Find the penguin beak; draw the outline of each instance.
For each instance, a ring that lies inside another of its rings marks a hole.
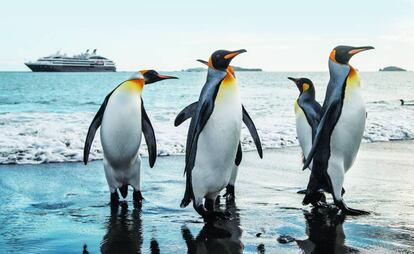
[[[177,77],[164,75],[158,74],[157,75],[159,79],[160,77],[160,80],[171,79],[179,79]]]
[[[361,47],[356,47],[351,50],[347,53],[350,53],[348,54],[352,56],[358,53],[368,50],[374,49],[374,47],[370,46],[365,46]]]
[[[232,59],[236,56],[242,53],[248,52],[244,49],[240,49],[240,50],[233,51],[229,53],[224,56],[224,59]]]
[[[302,84],[300,83],[298,78],[288,77],[289,80],[293,81],[299,90],[302,95],[303,90],[302,92]]]
[[[297,79],[292,77],[288,77],[288,79],[296,83],[297,81]]]
[[[207,61],[201,60],[202,59],[197,59],[197,61],[206,65],[209,66]]]

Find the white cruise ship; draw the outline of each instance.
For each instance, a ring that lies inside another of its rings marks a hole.
[[[96,50],[95,48],[91,54],[88,50],[84,53],[70,57],[65,54],[61,54],[59,51],[55,54],[46,57],[40,58],[37,61],[24,63],[29,68],[34,72],[116,72],[116,67],[114,62],[102,56],[96,55]]]

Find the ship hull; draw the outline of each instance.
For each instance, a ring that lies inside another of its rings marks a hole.
[[[58,65],[48,65],[34,64],[30,64],[26,63],[25,65],[29,68],[34,72],[115,72],[117,67],[113,66],[76,66],[64,65],[66,66]]]

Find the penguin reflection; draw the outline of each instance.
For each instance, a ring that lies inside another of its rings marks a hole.
[[[229,217],[225,219],[207,222],[201,230],[196,238],[194,238],[190,230],[185,226],[182,227],[182,235],[186,243],[188,250],[188,254],[223,253],[243,253],[243,245],[240,239],[242,234],[242,231],[240,227],[240,216],[236,206],[235,206],[234,202],[226,202],[226,212],[232,213]]]
[[[305,212],[304,216],[305,216],[307,226],[306,233],[308,235],[308,239],[304,240],[295,240],[298,245],[305,254],[319,254],[330,253],[334,254],[351,253],[360,253],[357,249],[351,247],[345,246],[345,234],[343,229],[343,225],[346,215],[338,214],[336,209],[328,208],[314,208],[309,212]]]
[[[122,202],[118,205],[111,206],[111,214],[107,224],[107,232],[101,243],[101,253],[141,253],[141,250],[143,241],[142,228],[141,211],[140,207],[135,207],[132,211],[128,211],[128,205],[126,202]],[[153,248],[153,245],[159,246],[154,239],[151,242],[151,253],[156,253],[157,248]]]

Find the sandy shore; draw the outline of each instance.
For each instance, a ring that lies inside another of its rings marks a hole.
[[[113,252],[124,250],[140,250],[144,253],[188,253],[199,251],[231,251],[228,253],[299,253],[302,249],[306,254],[315,249],[328,248],[339,253],[355,252],[366,253],[412,253],[414,246],[414,202],[412,195],[414,188],[414,140],[363,144],[355,164],[346,177],[345,185],[346,193],[344,197],[349,206],[372,211],[371,215],[359,217],[344,217],[301,206],[302,197],[295,192],[306,185],[309,172],[300,170],[300,153],[298,147],[269,150],[265,150],[264,159],[260,160],[255,152],[244,153],[236,189],[236,204],[227,204],[222,200],[221,209],[227,209],[233,213],[228,220],[220,221],[216,226],[231,234],[218,234],[205,226],[190,205],[186,210],[178,208],[184,189],[183,167],[185,159],[181,156],[164,157],[158,158],[155,169],[148,169],[147,158],[143,159],[142,192],[146,200],[141,210],[134,209],[130,201],[133,195],[127,197],[128,202],[112,212],[108,205],[109,197],[101,161],[92,162],[86,166],[80,163],[67,163],[32,165],[14,165],[0,166],[0,190],[2,194],[0,213],[0,249],[6,252],[47,253],[81,253],[83,244],[87,244],[88,251],[93,254],[100,251]],[[282,245],[276,240],[280,237],[294,241]]]

